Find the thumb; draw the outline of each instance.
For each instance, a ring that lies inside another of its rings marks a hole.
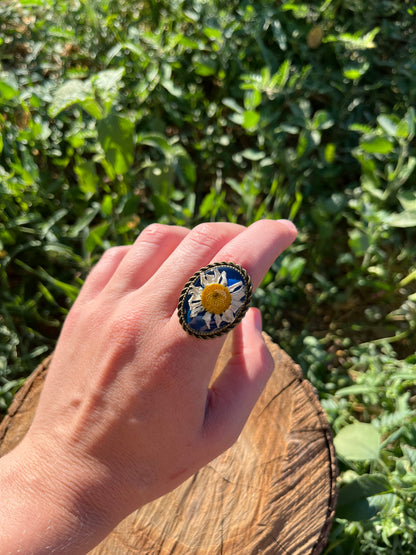
[[[261,332],[262,328],[261,315],[258,309],[251,308],[233,334],[232,353],[230,359],[220,375],[216,379],[209,390],[207,407],[204,426],[205,430],[204,438],[210,442],[212,447],[218,454],[228,448],[236,441],[256,402],[263,390],[274,368],[274,361],[266,345]]]

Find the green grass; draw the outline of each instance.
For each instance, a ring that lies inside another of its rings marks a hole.
[[[295,245],[275,263],[254,298],[262,310],[266,329],[301,366],[318,391],[334,431],[340,467],[340,501],[327,552],[333,554],[389,553],[412,554],[416,523],[416,432],[415,417],[416,369],[416,264],[414,255],[416,216],[416,48],[416,11],[410,1],[376,0],[289,2],[192,1],[70,0],[2,1],[0,7],[0,408],[3,414],[23,380],[54,347],[62,322],[90,267],[110,245],[131,243],[143,227],[153,221],[191,226],[203,221],[226,220],[247,224],[260,218],[293,218],[300,231]],[[352,446],[363,436],[369,448],[358,452]]]

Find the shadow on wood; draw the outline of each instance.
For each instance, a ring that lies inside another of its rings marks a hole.
[[[175,490],[134,512],[116,527],[110,535],[89,554],[98,555],[159,554],[192,555],[240,554],[315,555],[321,553],[326,543],[334,513],[336,500],[336,462],[330,429],[325,415],[310,383],[303,379],[300,369],[283,351],[266,336],[268,346],[275,360],[275,371],[251,415],[239,439],[234,446],[209,464]],[[22,438],[30,426],[49,363],[48,359],[38,367],[18,393],[7,415],[0,425],[0,456],[12,449]],[[229,344],[225,343],[215,371],[220,371],[229,356]]]

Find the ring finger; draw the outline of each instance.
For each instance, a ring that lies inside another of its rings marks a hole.
[[[145,284],[157,270],[164,261],[178,246],[190,231],[183,227],[158,224],[151,224],[142,231],[117,269],[111,279],[108,285],[110,289],[114,292],[123,294],[139,288]]]

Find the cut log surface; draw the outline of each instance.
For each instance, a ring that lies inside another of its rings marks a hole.
[[[275,361],[275,371],[235,445],[205,467],[175,490],[134,512],[116,527],[109,536],[91,551],[90,555],[166,554],[185,555],[320,554],[324,548],[333,518],[336,500],[336,462],[331,433],[326,417],[310,383],[303,379],[300,369],[283,351],[266,336],[267,343]],[[32,375],[17,395],[7,415],[0,425],[0,456],[12,449],[23,437],[30,425],[49,363],[47,359]],[[229,343],[225,344],[215,371],[220,371],[229,356]]]

